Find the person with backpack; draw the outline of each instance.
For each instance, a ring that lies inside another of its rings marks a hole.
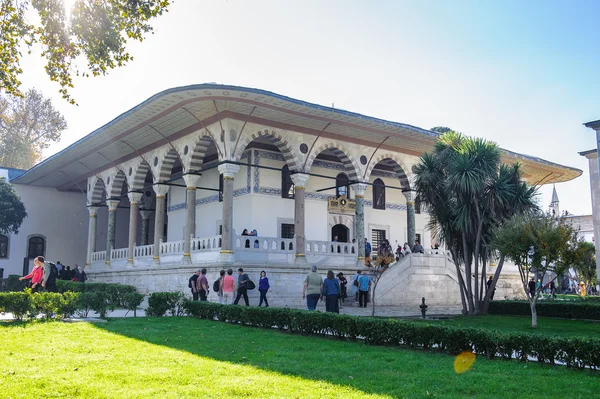
[[[227,270],[227,275],[224,275],[221,281],[220,290],[223,295],[223,300],[224,304],[232,304],[233,296],[235,292],[235,279],[232,275],[233,271],[231,268]]]
[[[42,283],[42,287],[46,289],[47,292],[57,292],[56,280],[57,280],[59,272],[57,267],[54,263],[50,262],[44,262],[42,266],[43,272]]]
[[[193,301],[198,301],[197,281],[200,275],[201,270],[199,269],[189,278],[188,283],[188,288],[190,288],[192,293],[193,299]]]
[[[238,280],[237,295],[235,300],[233,304],[236,305],[243,296],[246,306],[250,306],[247,292],[248,288],[249,278],[242,268],[238,268]]]
[[[207,296],[209,292],[209,286],[208,281],[206,277],[207,270],[208,269],[204,268],[201,270],[201,274],[200,276],[197,280],[197,284],[198,292],[200,297],[200,301],[207,301]]]
[[[225,275],[225,270],[221,270],[220,272],[220,276],[213,284],[213,291],[218,294],[219,303],[223,305],[223,293],[221,288],[221,284],[222,280]]]
[[[264,299],[265,307],[269,307],[269,306],[266,295],[270,287],[269,281],[267,277],[266,278],[266,273],[263,269],[260,274],[259,285],[260,299],[259,304],[259,308],[262,304]]]

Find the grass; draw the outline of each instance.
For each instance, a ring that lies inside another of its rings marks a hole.
[[[600,338],[600,322],[579,320],[573,320],[542,317],[538,317],[538,329],[531,328],[531,316],[486,315],[484,316],[459,316],[453,319],[443,320],[429,320],[415,319],[414,321],[424,322],[432,324],[441,324],[449,326],[483,328],[493,330],[517,332],[523,332],[543,335],[567,337],[575,337],[573,336],[596,338]]]
[[[130,318],[111,320],[103,324],[47,322],[21,323],[0,323],[0,385],[3,398],[61,397],[66,398],[232,398],[245,397],[268,398],[466,398],[540,398],[565,397],[567,388],[569,398],[595,397],[598,387],[598,373],[572,370],[563,367],[478,358],[471,370],[463,374],[453,372],[453,357],[448,355],[370,346],[360,343],[289,335],[284,333],[191,318]]]

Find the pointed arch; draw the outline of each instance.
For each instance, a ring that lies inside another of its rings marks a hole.
[[[177,152],[172,148],[164,155],[158,167],[158,181],[163,182],[170,179],[172,170],[174,165],[178,158]]]
[[[101,203],[103,195],[106,191],[106,188],[104,182],[101,178],[96,178],[94,182],[92,182],[91,189],[91,194],[89,198],[90,200],[90,204],[97,204]]]
[[[189,161],[189,171],[195,171],[201,169],[204,162],[205,156],[212,143],[217,149],[218,160],[221,161],[223,160],[219,149],[217,144],[212,136],[205,130],[195,144],[191,153]]]
[[[372,160],[367,169],[365,173],[365,181],[369,181],[374,168],[377,164],[381,163],[389,167],[393,170],[397,177],[400,182],[402,188],[408,190],[412,189],[410,184],[412,177],[408,169],[401,159],[396,155],[392,153],[385,153],[377,156]]]
[[[373,196],[372,200],[373,204],[373,209],[385,210],[386,198],[385,185],[382,179],[378,178],[373,182],[372,191]]]
[[[145,185],[146,176],[150,170],[150,165],[145,161],[141,161],[137,166],[133,168],[131,179],[131,190],[138,190],[142,189]]]
[[[318,155],[327,150],[331,150],[334,155],[338,157],[344,166],[344,168],[350,179],[352,182],[360,181],[360,167],[357,161],[345,147],[339,143],[334,142],[330,142],[321,145],[314,151],[310,155],[306,163],[305,170],[306,172],[310,171],[315,160]]]
[[[290,169],[295,171],[300,170],[301,164],[297,154],[288,143],[288,140],[279,133],[273,130],[266,129],[259,132],[244,135],[235,151],[233,158],[234,161],[239,162],[243,153],[248,145],[255,139],[264,138],[277,147],[282,154],[286,163]]]
[[[120,199],[124,184],[128,187],[128,185],[125,173],[121,170],[118,170],[114,176],[108,178],[107,191],[107,195],[111,198]]]

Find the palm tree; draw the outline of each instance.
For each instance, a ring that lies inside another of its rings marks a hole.
[[[449,249],[457,269],[463,312],[467,314],[477,314],[487,311],[487,304],[495,286],[505,258],[500,258],[491,288],[486,293],[485,276],[486,265],[492,253],[490,245],[495,229],[513,215],[535,207],[534,198],[537,190],[521,180],[520,164],[507,165],[501,164],[501,149],[494,143],[478,138],[468,138],[459,133],[451,131],[442,135],[437,142],[432,153],[424,153],[415,169],[415,187],[424,205],[428,207],[430,214],[429,227]]]

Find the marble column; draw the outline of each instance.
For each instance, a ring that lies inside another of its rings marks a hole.
[[[191,241],[192,237],[195,237],[196,211],[196,190],[199,182],[200,176],[194,175],[184,175],[183,178],[186,183],[186,221],[184,237],[184,247],[183,264],[191,264]]]
[[[120,200],[107,200],[108,210],[108,216],[107,239],[105,264],[110,266],[111,260],[111,252],[115,245],[116,220],[117,212],[118,205],[120,204]]]
[[[403,193],[406,199],[407,207],[407,227],[408,243],[411,248],[415,245],[415,204],[416,192],[412,190],[408,191],[404,191]]]
[[[147,210],[142,210],[141,212],[140,210],[141,220],[141,230],[140,245],[144,246],[148,245],[149,229],[149,219],[151,215],[151,211]]]
[[[97,213],[99,207],[93,206],[88,206],[89,215],[88,234],[88,243],[86,264],[86,268],[91,268],[92,260],[92,253],[95,252],[96,242],[96,235]]]
[[[365,266],[365,237],[364,214],[364,194],[367,188],[367,184],[363,183],[357,183],[350,186],[354,192],[356,205],[355,216],[356,239],[358,246],[358,253],[357,266]]]
[[[129,225],[128,248],[128,259],[126,267],[134,267],[134,253],[136,242],[137,227],[139,210],[139,202],[141,198],[142,194],[134,192],[129,192],[128,196],[130,203],[130,216]]]
[[[165,196],[168,192],[169,186],[165,185],[158,185],[160,184],[152,186],[156,194],[155,216],[154,233],[154,252],[152,264],[154,266],[160,266],[160,244],[161,244],[164,232],[165,200]]]
[[[234,176],[239,170],[239,165],[225,163],[218,166],[218,170],[223,176],[222,229],[221,260],[225,262],[233,262],[234,258],[233,243],[233,190]]]
[[[295,189],[295,202],[294,215],[295,225],[294,229],[296,250],[296,263],[306,263],[305,252],[306,248],[305,235],[305,186],[309,177],[308,174],[301,173],[291,174],[291,178],[294,183]]]

